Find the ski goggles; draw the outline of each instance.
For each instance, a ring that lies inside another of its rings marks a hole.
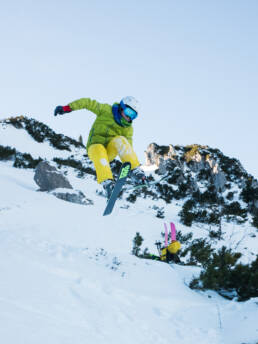
[[[132,121],[133,120],[138,116],[137,112],[130,107],[126,105],[122,102],[120,103],[125,115],[129,117]]]
[[[125,109],[123,109],[125,115],[127,116],[132,120],[133,120],[138,116],[137,112],[132,109],[129,107],[125,107]]]

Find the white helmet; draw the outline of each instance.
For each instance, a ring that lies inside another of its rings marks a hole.
[[[137,101],[134,97],[130,96],[127,96],[123,98],[120,103],[123,108],[125,104],[126,105],[133,109],[137,113],[139,112],[140,108],[138,100]]]

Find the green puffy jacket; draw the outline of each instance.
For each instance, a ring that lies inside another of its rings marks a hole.
[[[91,129],[86,148],[87,146],[87,150],[91,144],[102,144],[106,147],[109,142],[113,138],[117,136],[125,136],[132,146],[133,126],[123,127],[116,123],[112,111],[112,106],[108,104],[102,104],[96,101],[89,98],[82,98],[73,102],[69,103],[70,108],[73,110],[87,109],[97,115],[97,117]]]

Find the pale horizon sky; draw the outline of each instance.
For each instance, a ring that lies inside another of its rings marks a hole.
[[[254,0],[178,1],[171,0],[111,1],[97,0],[53,1],[11,0],[1,4],[0,25],[1,48],[0,65],[0,118],[23,114],[49,124],[53,129],[76,138],[80,135],[86,140],[95,115],[85,111],[76,112],[54,119],[53,112],[56,105],[63,105],[82,97],[89,97],[105,103],[119,102],[124,95],[133,95],[140,101],[142,110],[134,124],[134,147],[140,159],[144,163],[144,151],[150,143],[155,142],[160,145],[177,144],[186,145],[196,143],[220,149],[226,155],[239,159],[247,171],[258,178],[257,139],[258,117],[258,2]]]

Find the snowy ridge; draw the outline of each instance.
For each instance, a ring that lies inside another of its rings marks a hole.
[[[93,200],[94,205],[84,206],[62,201],[47,193],[37,192],[38,188],[33,179],[34,169],[17,169],[13,167],[13,160],[0,162],[0,269],[1,273],[0,294],[0,337],[4,343],[78,343],[94,341],[101,343],[152,343],[169,344],[173,341],[180,344],[193,343],[229,344],[242,343],[255,344],[258,338],[257,315],[258,317],[257,298],[244,302],[228,301],[212,291],[203,292],[191,290],[188,285],[192,277],[199,274],[201,267],[191,266],[170,265],[150,260],[140,259],[130,254],[132,247],[132,240],[136,232],[140,232],[144,239],[143,246],[156,254],[155,241],[161,239],[160,233],[163,229],[163,222],[173,220],[177,228],[185,234],[192,232],[195,238],[208,236],[209,226],[204,224],[196,223],[189,227],[182,224],[178,215],[184,201],[180,200],[170,203],[150,197],[138,197],[134,204],[127,200],[129,192],[125,192],[117,204],[112,216],[103,218],[101,215],[105,205],[105,199],[96,193],[97,186],[93,174],[85,174],[78,179],[78,170],[68,166],[62,166],[74,188],[82,190],[86,196]],[[253,236],[256,230],[250,223],[238,224],[226,223],[225,228],[226,235],[223,242],[215,241],[214,245],[228,244],[240,250],[247,261],[251,261],[257,253],[257,238]],[[24,137],[28,138],[26,130],[9,127],[0,130],[0,145],[13,147],[18,150],[16,143],[16,132],[23,133]],[[71,149],[64,158],[73,156],[78,161],[81,156],[85,167],[91,167],[81,148],[76,152]],[[22,134],[20,134],[19,151],[23,153],[37,153],[37,144],[31,139],[30,150],[22,144]],[[53,154],[43,156],[35,154],[34,158],[47,158],[52,161],[61,151],[55,149]],[[158,218],[155,207],[164,208],[164,218]],[[2,135],[3,130],[10,140],[5,142]],[[160,176],[154,175],[157,180]]]

